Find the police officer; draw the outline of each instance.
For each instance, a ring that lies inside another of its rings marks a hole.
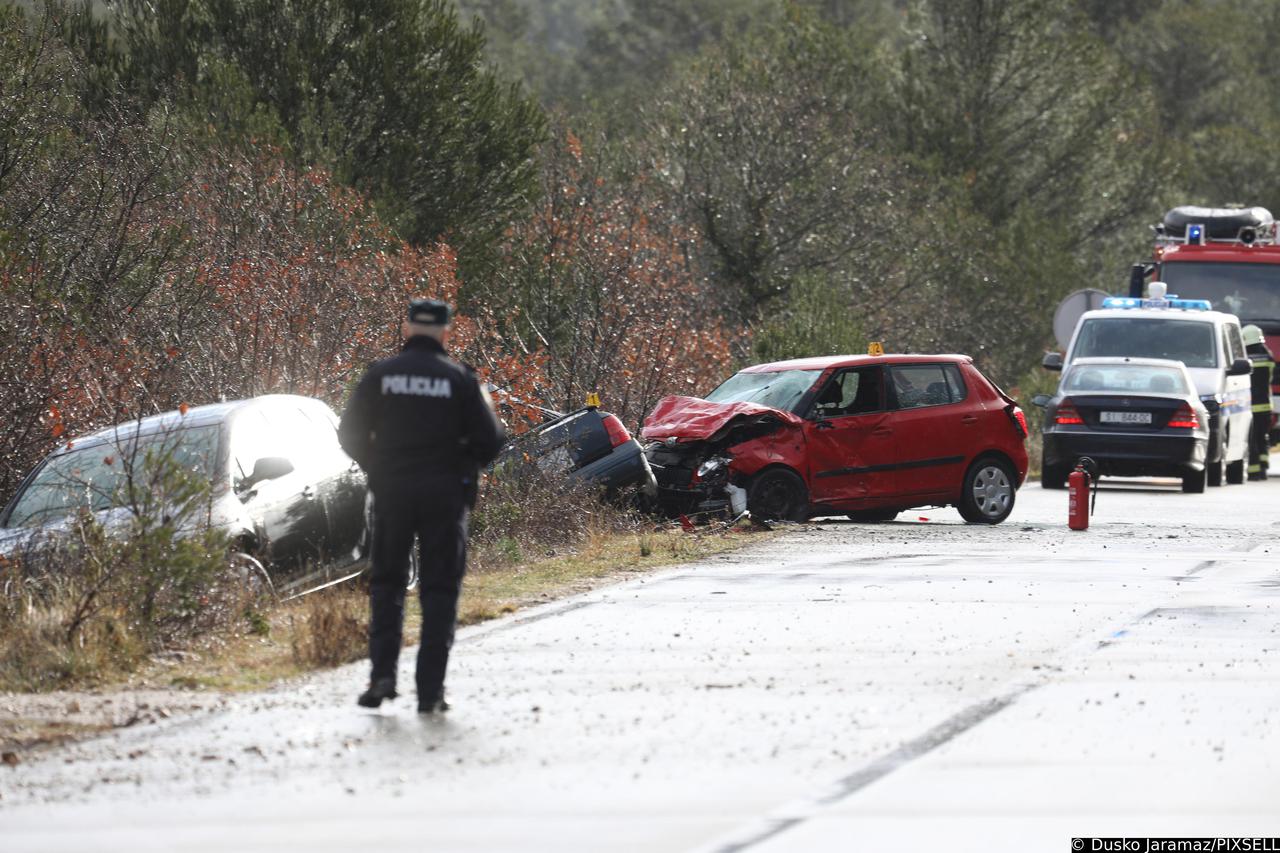
[[[400,354],[372,365],[360,381],[342,417],[339,432],[341,446],[365,470],[373,500],[370,654],[372,672],[369,687],[357,700],[362,707],[378,707],[383,700],[396,698],[397,663],[402,641],[403,615],[410,551],[417,537],[422,625],[416,672],[419,713],[445,711],[444,682],[465,563],[468,515],[475,500],[479,470],[493,460],[505,441],[505,432],[473,370],[448,358],[444,347],[450,327],[451,306],[433,299],[412,300],[401,331],[405,341]]]
[[[1242,329],[1246,351],[1252,363],[1252,407],[1253,417],[1250,441],[1248,476],[1249,480],[1266,480],[1269,465],[1270,445],[1269,435],[1272,423],[1272,410],[1271,388],[1275,366],[1274,357],[1266,345],[1262,331],[1258,326],[1250,324]]]

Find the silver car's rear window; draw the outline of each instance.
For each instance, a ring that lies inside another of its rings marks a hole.
[[[137,437],[129,436],[118,442],[97,443],[57,455],[48,460],[17,498],[6,526],[21,527],[42,524],[63,518],[81,509],[96,511],[122,505],[130,479],[141,480],[140,472],[147,461],[166,454],[178,467],[211,480],[215,473],[220,427],[215,424],[167,431]]]

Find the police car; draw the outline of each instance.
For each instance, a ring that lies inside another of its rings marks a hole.
[[[1251,365],[1246,355],[1239,319],[1234,315],[1215,311],[1207,300],[1179,299],[1167,294],[1164,282],[1152,282],[1146,299],[1130,297],[1109,297],[1099,309],[1085,312],[1078,322],[1064,358],[1055,352],[1047,355],[1042,365],[1056,371],[1080,358],[1104,358],[1127,357],[1182,361],[1194,381],[1196,392],[1209,414],[1209,440],[1206,465],[1209,486],[1242,483],[1245,479],[1252,416],[1250,384]]]

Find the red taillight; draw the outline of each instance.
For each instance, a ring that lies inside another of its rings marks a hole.
[[[1064,400],[1059,406],[1055,414],[1055,423],[1059,425],[1083,425],[1084,423],[1072,401],[1068,400]]]
[[[1194,429],[1200,426],[1198,418],[1193,409],[1188,404],[1184,403],[1175,412],[1171,417],[1166,426],[1170,428],[1183,428]]]
[[[1022,438],[1026,438],[1030,435],[1025,415],[1022,409],[1017,406],[1010,406],[1007,410],[1010,417]]]
[[[623,424],[615,415],[609,414],[602,418],[603,424],[608,434],[613,446],[616,447],[631,440],[631,436]]]

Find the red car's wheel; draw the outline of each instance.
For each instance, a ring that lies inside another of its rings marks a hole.
[[[772,468],[759,473],[752,481],[748,489],[747,503],[751,516],[764,520],[805,521],[808,516],[808,492],[804,482],[797,474],[785,468]]]
[[[1016,492],[1016,477],[1010,465],[1003,460],[988,456],[976,460],[968,469],[964,477],[958,509],[963,518],[971,523],[997,524],[1006,519],[1013,509]]]

